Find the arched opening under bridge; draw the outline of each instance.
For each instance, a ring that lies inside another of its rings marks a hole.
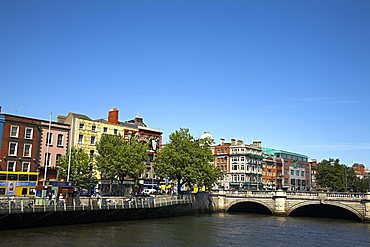
[[[308,217],[328,218],[333,219],[342,219],[358,221],[362,221],[361,216],[354,212],[346,208],[334,205],[326,204],[307,204],[309,205],[304,205],[296,208],[289,213],[289,216]]]
[[[228,213],[241,213],[239,212],[254,213],[263,214],[272,215],[273,213],[268,207],[260,203],[256,202],[242,201],[244,202],[238,202],[230,206],[227,210]]]

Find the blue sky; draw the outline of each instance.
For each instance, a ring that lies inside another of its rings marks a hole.
[[[370,0],[287,1],[124,1],[28,1],[0,0],[0,103],[5,113],[48,119],[50,111],[54,116],[72,111],[85,114],[93,118],[106,117],[109,108],[119,107],[121,120],[131,119],[139,113],[149,126],[163,129],[165,141],[171,132],[181,127],[188,127],[196,137],[209,130],[218,143],[220,138],[235,138],[250,142],[257,139],[262,140],[264,146],[304,153],[319,160],[334,157],[349,165],[357,161],[370,167]]]

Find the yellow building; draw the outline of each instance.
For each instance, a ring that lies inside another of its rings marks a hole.
[[[141,140],[146,140],[149,144],[150,150],[148,150],[149,158],[146,169],[141,176],[145,184],[147,180],[152,180],[156,178],[154,173],[153,162],[152,162],[157,152],[159,151],[162,144],[162,132],[157,129],[148,128],[143,121],[143,118],[139,116],[135,117],[135,119],[122,122],[118,120],[118,108],[114,108],[109,111],[107,120],[101,119],[94,120],[85,115],[76,113],[70,113],[66,116],[58,116],[58,122],[70,124],[71,130],[69,144],[76,148],[81,149],[92,156],[97,155],[96,145],[100,140],[103,134],[121,135],[125,138],[130,138],[134,133],[138,133]],[[109,181],[101,180],[100,183],[109,183]],[[97,174],[99,180],[101,174]]]

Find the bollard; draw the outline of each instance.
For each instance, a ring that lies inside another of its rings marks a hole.
[[[24,204],[23,206],[23,200],[21,200],[21,211],[23,214],[24,210],[24,206],[23,208]]]

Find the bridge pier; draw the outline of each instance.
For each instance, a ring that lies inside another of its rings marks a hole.
[[[367,192],[364,196],[364,200],[363,198],[362,202],[364,206],[364,213],[363,222],[370,223],[370,192]]]
[[[273,197],[274,203],[275,201],[274,215],[279,216],[287,216],[287,214],[285,208],[285,204],[287,196],[285,191],[284,191],[280,189],[276,191],[274,196]]]

